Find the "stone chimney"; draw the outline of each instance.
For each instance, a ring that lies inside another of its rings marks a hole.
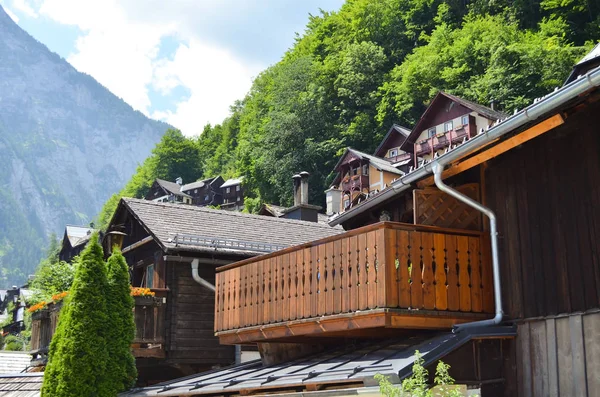
[[[183,181],[181,177],[177,177],[175,181],[176,183],[177,184],[181,186],[183,183]]]
[[[309,193],[308,188],[308,178],[310,174],[306,170],[293,176],[293,185],[294,205],[291,207],[284,210],[281,217],[289,219],[294,219],[314,222],[318,222],[318,214],[322,207],[308,204],[308,197]]]
[[[301,201],[301,177],[299,174],[296,174],[292,177],[293,181],[293,190],[294,204],[292,205],[296,206],[300,205]]]
[[[302,171],[301,173],[300,171],[301,183],[300,181],[301,186],[300,190],[301,190],[300,204],[304,204],[304,205],[308,204],[308,197],[309,193],[308,186],[308,178],[310,174],[306,171]]]

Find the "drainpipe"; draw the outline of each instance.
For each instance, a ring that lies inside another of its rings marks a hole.
[[[216,291],[215,286],[199,276],[198,269],[199,264],[199,260],[198,258],[194,258],[191,263],[192,272],[192,276],[195,281],[199,284],[208,289],[214,292]]]
[[[200,260],[198,258],[194,258],[191,263],[192,272],[192,276],[195,281],[202,286],[214,292],[217,290],[214,285],[199,276],[198,269]],[[235,365],[241,364],[241,345],[235,345]]]
[[[465,328],[493,325],[499,324],[503,317],[501,294],[499,259],[496,216],[492,210],[452,188],[445,184],[442,179],[442,174],[444,166],[437,161],[432,164],[432,169],[434,176],[435,185],[442,191],[486,215],[489,219],[491,243],[494,290],[495,310],[495,317],[491,319],[461,324],[455,326],[452,332],[457,332]]]

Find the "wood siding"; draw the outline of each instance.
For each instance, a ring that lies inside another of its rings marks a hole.
[[[485,188],[487,203],[497,213],[504,306],[505,314],[511,318],[529,318],[581,311],[600,307],[600,262],[598,241],[600,237],[600,138],[597,129],[600,106],[596,103],[584,111],[570,116],[565,124],[490,161],[485,176]]]
[[[558,397],[583,396],[600,397],[600,346],[600,311],[591,313],[554,317],[529,321],[519,324],[517,340],[512,341],[512,352],[516,365],[512,366],[513,372],[507,383],[505,396]]]
[[[170,332],[168,344],[168,357],[171,362],[217,364],[230,364],[234,362],[234,351],[232,347],[220,345],[218,338],[214,336],[214,310],[215,300],[213,292],[201,286],[192,279],[190,263],[167,262],[171,279],[168,283],[171,293],[171,301],[168,307],[168,313],[170,325]],[[199,275],[210,283],[215,283],[215,267],[200,264]]]

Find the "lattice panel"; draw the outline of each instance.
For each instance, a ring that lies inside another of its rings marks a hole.
[[[452,197],[433,187],[429,187],[421,190],[413,190],[414,212],[414,220],[415,224],[428,225],[449,228],[473,230],[481,230],[482,219],[481,213]],[[471,184],[465,184],[455,189],[476,201],[480,201],[479,194],[479,184],[475,183]]]

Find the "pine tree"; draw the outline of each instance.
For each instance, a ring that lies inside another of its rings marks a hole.
[[[130,294],[130,288],[128,268],[125,259],[119,250],[115,248],[107,263],[108,281],[107,297],[108,325],[109,330],[107,348],[110,359],[110,365],[107,369],[107,376],[116,393],[127,390],[134,385],[137,375],[134,358],[131,353],[130,349],[135,333],[135,326],[133,314],[134,301]]]
[[[115,394],[105,376],[108,365],[107,336],[107,306],[105,296],[108,287],[106,265],[103,259],[103,251],[98,241],[98,237],[95,233],[80,257],[80,264],[77,268],[69,295],[65,302],[59,319],[59,323],[51,344],[42,389],[42,397],[79,397],[84,396],[105,397],[114,396]]]

